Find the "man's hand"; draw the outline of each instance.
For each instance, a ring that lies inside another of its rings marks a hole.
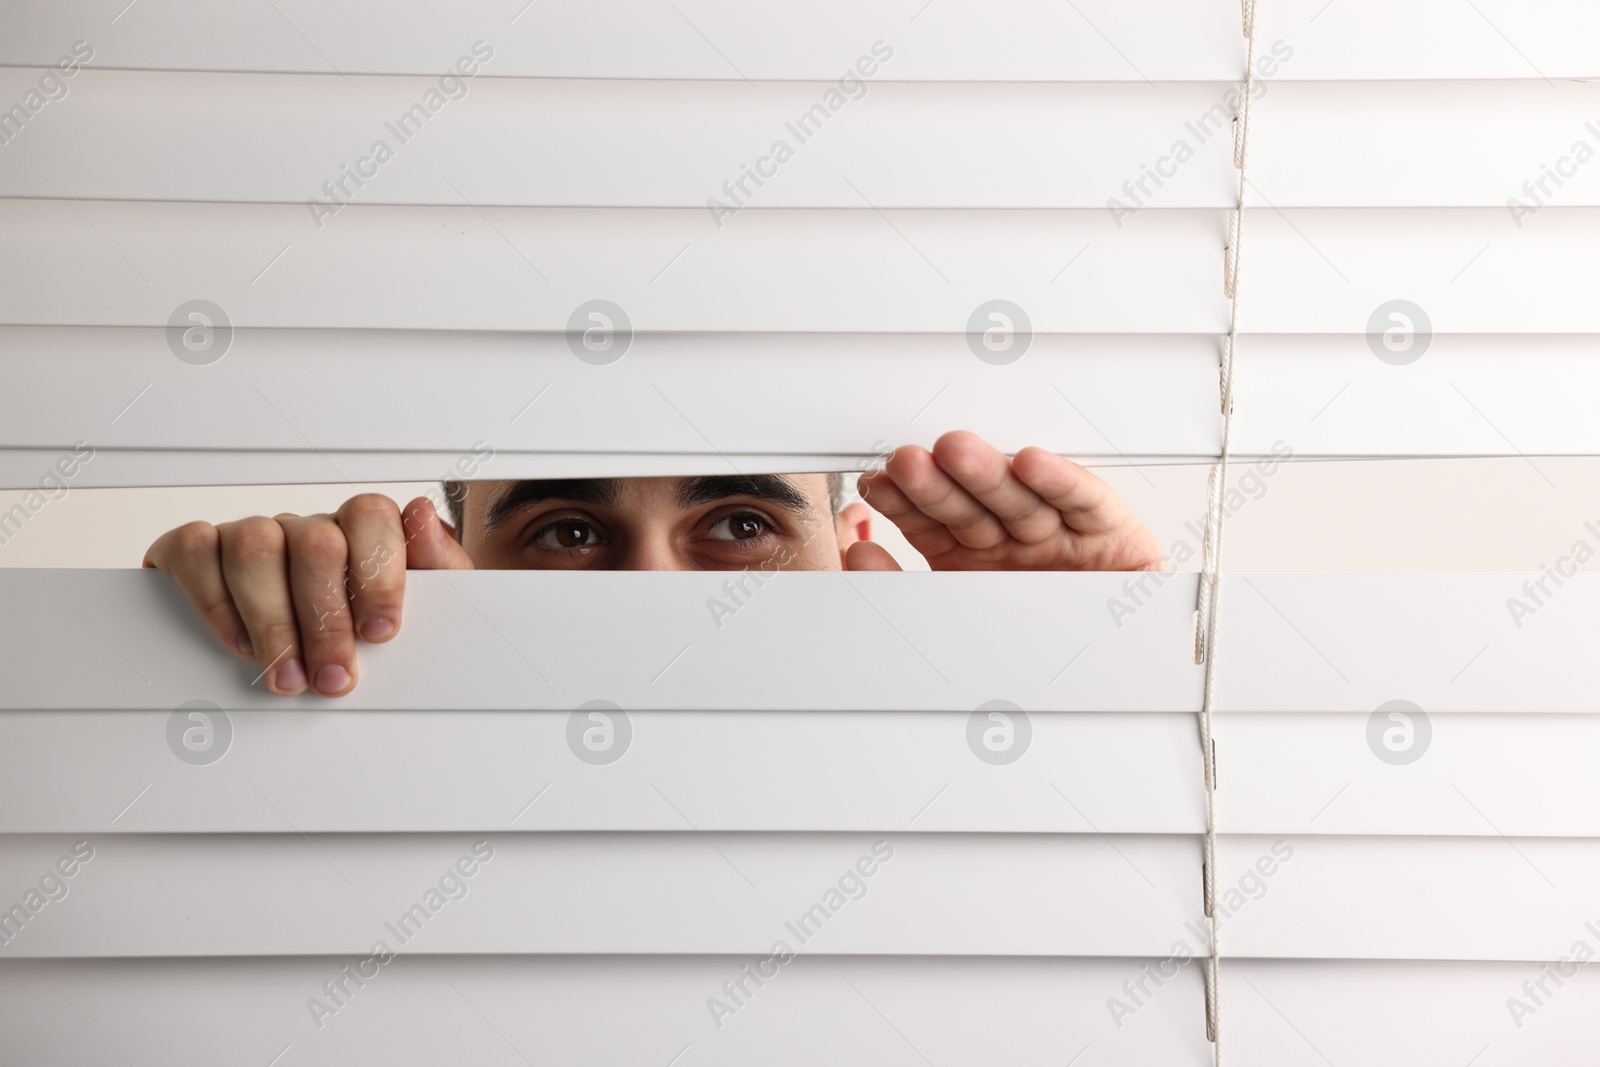
[[[1103,481],[1081,466],[1039,448],[1026,448],[1010,459],[972,433],[959,430],[940,437],[931,451],[915,446],[898,448],[882,470],[863,475],[858,486],[865,501],[893,522],[935,570],[1163,570],[1162,553],[1154,537]],[[882,546],[861,541],[847,549],[846,565],[849,570],[899,570]]]
[[[280,695],[295,695],[310,687],[323,696],[344,695],[357,679],[356,639],[381,644],[399,631],[406,569],[473,569],[472,561],[450,534],[427,497],[417,498],[402,511],[386,495],[362,494],[347,501],[336,514],[258,516],[216,526],[203,522],[192,522],[163,534],[148,550],[143,565],[171,574],[224,646],[242,659],[255,659],[269,690]]]

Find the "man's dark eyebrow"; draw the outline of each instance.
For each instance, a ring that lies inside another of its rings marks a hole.
[[[708,476],[685,478],[680,481],[676,492],[678,506],[686,509],[734,497],[750,497],[772,503],[798,514],[806,514],[812,511],[811,503],[790,479],[779,475],[756,474],[752,475]]]
[[[562,500],[611,508],[615,508],[619,495],[619,485],[616,479],[582,478],[578,479],[519,480],[490,505],[485,524],[485,534],[490,534],[520,508],[550,500]]]

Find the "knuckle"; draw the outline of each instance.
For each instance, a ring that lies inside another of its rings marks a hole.
[[[356,594],[370,596],[397,592],[404,582],[404,557],[396,554],[381,542],[365,559],[351,561],[351,582]]]
[[[286,620],[273,620],[250,626],[252,639],[258,659],[264,664],[276,661],[281,662],[290,656],[299,643],[299,633],[293,622]]]
[[[385,495],[377,493],[361,493],[344,502],[338,512],[340,519],[385,520],[393,519],[398,522],[399,508],[392,499]]]
[[[357,579],[353,587],[353,600],[359,613],[364,616],[393,616],[399,612],[403,599],[403,572],[397,572],[395,576],[365,581]]]
[[[285,534],[278,521],[262,516],[256,516],[233,523],[227,539],[226,552],[240,562],[252,563],[269,561],[282,556],[285,550]]]
[[[209,522],[195,521],[183,525],[173,530],[170,536],[170,544],[173,552],[180,558],[205,557],[214,556],[217,551],[220,537],[217,528]]]
[[[1043,500],[1035,499],[1017,509],[1007,517],[1009,521],[1020,523],[1032,521],[1037,516],[1050,510]]]
[[[348,547],[344,534],[335,523],[327,522],[308,523],[297,535],[292,551],[298,561],[319,568],[342,568],[346,562]]]
[[[319,613],[313,624],[303,628],[302,640],[309,660],[318,663],[338,659],[346,659],[353,650],[354,642],[352,626],[348,611],[341,610]]]
[[[963,516],[953,519],[946,524],[952,531],[987,533],[992,523],[992,517],[986,514],[978,513]]]
[[[237,609],[230,595],[224,591],[215,596],[196,599],[194,605],[204,618],[215,628],[222,630],[232,630],[236,628],[238,621]]]
[[[954,483],[944,482],[932,486],[920,487],[916,495],[909,491],[907,493],[920,507],[947,510],[961,502]]]

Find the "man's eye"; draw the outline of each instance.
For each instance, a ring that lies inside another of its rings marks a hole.
[[[720,518],[711,525],[708,531],[709,539],[724,541],[740,541],[754,539],[770,531],[768,523],[759,516],[752,513],[735,513]]]
[[[544,526],[533,538],[532,544],[537,547],[552,550],[572,549],[604,544],[603,540],[591,524],[582,520],[574,519],[562,519]]]

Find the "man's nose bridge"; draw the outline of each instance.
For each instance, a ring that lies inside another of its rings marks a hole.
[[[615,569],[634,571],[675,571],[691,569],[688,563],[677,550],[670,536],[664,531],[648,531],[630,540]]]

